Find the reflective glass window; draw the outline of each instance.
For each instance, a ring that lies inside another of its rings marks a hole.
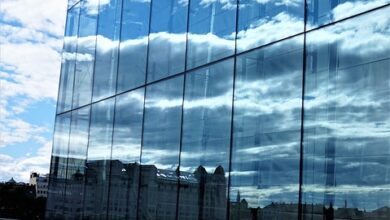
[[[92,0],[82,1],[81,5],[79,23],[79,29],[77,43],[76,64],[74,84],[73,101],[73,109],[90,103],[91,102],[92,88],[92,84],[94,64],[95,54],[96,36],[97,14],[96,16],[97,5],[91,5]]]
[[[187,70],[197,66],[214,61],[233,54],[235,45],[236,17],[236,9],[237,5],[235,0],[218,1],[191,0],[190,4],[189,25],[187,57]]]
[[[87,153],[88,141],[89,122],[90,106],[88,106],[77,110],[72,111],[71,127],[70,131],[69,146],[69,151],[67,161],[66,183],[64,209],[64,217],[71,219],[81,219],[82,215],[82,210],[84,190],[85,170],[85,165]]]
[[[151,85],[146,88],[145,112],[141,165],[140,196],[139,200],[138,219],[175,219],[176,215],[177,189],[177,172],[179,161],[180,138],[181,128],[182,94],[183,96],[183,75],[172,79],[167,80]]]
[[[212,219],[219,220],[226,219],[228,171],[229,170],[230,140],[231,117],[233,86],[233,58],[187,74],[186,78],[183,123],[183,129],[182,146],[180,166],[179,219]]]
[[[230,198],[230,219],[237,220],[243,215],[249,219],[255,219],[260,215],[264,219],[297,219],[299,188],[299,171],[300,151],[301,111],[303,52],[303,37],[299,36],[276,44],[271,45],[237,57],[234,109],[234,122]]]
[[[279,40],[304,31],[304,0],[274,0],[270,1],[266,0],[240,0],[239,3],[238,29],[237,40],[237,51],[240,52],[278,40]]]
[[[363,219],[385,219],[390,217],[389,212],[383,212],[390,204],[390,120],[389,116],[390,100],[390,45],[389,41],[390,21],[390,7],[389,7],[312,32],[307,35],[307,66],[305,88],[304,148],[303,191],[302,198],[305,205],[304,216],[321,216],[325,219],[333,218],[338,219],[351,219],[358,215]]]
[[[111,162],[109,214],[110,219],[136,219],[137,202],[138,198],[139,172],[141,147],[142,126],[144,99],[144,87],[118,96],[116,98],[114,129]]]
[[[329,0],[325,1],[321,0],[308,0],[307,5],[307,29],[311,29],[328,23],[340,20],[377,7],[390,3],[390,0]]]
[[[93,101],[99,100],[114,94],[116,90],[116,81],[118,58],[118,53],[121,18],[122,2],[121,0],[109,0],[107,1],[100,1],[98,16],[98,21],[96,45],[96,56],[93,91]]]
[[[73,85],[75,68],[76,50],[77,42],[79,15],[80,10],[79,3],[72,8],[68,11],[65,31],[64,42],[64,46],[62,56],[61,74],[60,78],[59,91],[57,105],[57,113],[59,113],[70,110],[72,106]]]
[[[50,219],[59,218],[63,215],[63,206],[65,186],[66,171],[68,148],[69,136],[71,113],[66,113],[61,115],[57,116],[55,126],[52,155],[51,159],[50,174],[49,178],[50,184],[48,190],[48,197],[46,211],[46,217]]]
[[[150,1],[129,0],[131,1],[124,1],[122,14],[121,33],[118,70],[118,78],[117,85],[118,93],[143,85],[145,83],[146,73],[147,45],[148,46],[149,21],[150,5]]]
[[[84,198],[83,213],[85,219],[105,219],[107,214],[109,180],[112,137],[114,109],[115,98],[110,98],[112,99],[105,100],[92,105],[89,139],[86,168],[86,182]]]
[[[158,0],[152,1],[152,5],[151,28],[149,38],[149,45],[148,74],[147,76],[148,82],[154,81],[176,73],[184,71],[186,42],[188,0]]]

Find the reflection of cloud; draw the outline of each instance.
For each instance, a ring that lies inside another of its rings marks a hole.
[[[236,1],[234,0],[201,0],[200,3],[200,5],[204,7],[208,7],[212,4],[217,3],[223,5],[222,9],[228,10],[232,10],[236,9]]]
[[[272,3],[276,5],[277,6],[288,6],[297,7],[301,5],[302,5],[302,0],[253,0],[256,2],[260,4],[268,4]]]
[[[376,7],[390,3],[388,0],[382,0],[358,1],[354,0],[356,1],[348,1],[338,5],[332,10],[333,18],[336,21],[368,10]]]

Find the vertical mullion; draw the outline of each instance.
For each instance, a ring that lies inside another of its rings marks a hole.
[[[230,131],[229,162],[228,160],[229,166],[229,170],[227,195],[227,200],[226,219],[229,220],[230,218],[230,192],[231,182],[232,162],[233,145],[234,137],[233,139],[234,131],[234,107],[235,91],[236,75],[237,55],[236,57],[237,51],[237,35],[239,22],[239,0],[236,0],[236,11],[235,38],[235,45],[234,54],[233,75],[233,80],[232,97],[231,118]]]

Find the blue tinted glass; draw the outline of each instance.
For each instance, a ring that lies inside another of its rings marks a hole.
[[[150,2],[148,1],[131,0],[123,2],[121,37],[120,42],[120,50],[118,72],[118,93],[141,85],[145,83],[146,73],[147,48],[148,42],[149,24]]]
[[[109,216],[112,219],[136,219],[137,202],[138,198],[139,172],[139,168],[141,148],[142,125],[144,98],[144,88],[142,88],[116,97],[116,102],[114,128],[111,162],[110,187]]]
[[[219,220],[226,219],[227,195],[227,173],[229,169],[230,134],[233,85],[233,59],[230,59],[193,72],[188,73],[186,78],[183,123],[183,132],[180,171],[180,180],[179,219],[186,219],[190,216],[202,219],[214,219]]]
[[[309,0],[307,3],[307,28],[308,30],[316,27],[325,24],[343,19],[374,8],[390,3],[390,0],[330,0],[326,1],[320,0]]]
[[[64,217],[71,219],[81,219],[82,215],[82,210],[84,190],[85,170],[85,163],[87,154],[88,140],[89,122],[90,106],[88,106],[72,112],[71,126],[69,142],[69,150],[67,162],[65,198],[64,207]]]
[[[80,8],[78,4],[68,11],[65,31],[64,42],[64,46],[62,56],[62,60],[60,81],[58,98],[57,105],[57,113],[59,113],[70,110],[72,104],[73,86],[75,67],[76,52],[77,42],[78,28],[79,16]]]
[[[390,204],[390,126],[389,122],[390,94],[390,46],[389,42],[390,20],[390,6],[383,9],[330,26],[313,32],[307,35],[307,66],[305,88],[305,116],[304,149],[303,202],[309,205],[305,211],[305,216],[322,215],[325,219],[332,215],[339,219],[350,219],[358,213],[361,219],[385,219],[390,217],[389,213],[380,210],[387,210]]]
[[[89,139],[86,168],[86,182],[83,208],[84,208],[83,214],[85,219],[105,219],[107,213],[109,178],[112,135],[113,127],[114,105],[115,99],[113,98],[92,105]]]
[[[93,101],[99,100],[114,94],[116,89],[116,81],[118,57],[118,52],[121,18],[121,0],[111,0],[107,1],[101,1],[99,6],[97,34],[96,51],[96,57],[94,78]]]
[[[149,44],[148,77],[147,75],[148,82],[154,81],[176,73],[184,71],[185,57],[187,22],[188,0],[164,0],[152,1],[151,31],[150,29]]]
[[[265,47],[242,55],[237,58],[234,112],[234,121],[230,200],[230,218],[236,220],[241,215],[246,215],[253,219],[263,212],[263,219],[297,219],[299,188],[300,134],[301,129],[301,111],[303,52],[303,36],[295,38]]]
[[[148,86],[146,90],[145,112],[141,167],[140,193],[138,215],[139,219],[170,219],[174,220],[176,215],[177,187],[178,180],[176,171],[179,163],[180,136],[181,128],[181,119],[183,87],[183,76],[180,76]]]
[[[91,0],[81,2],[80,16],[79,21],[79,30],[77,42],[76,64],[74,84],[73,99],[73,109],[90,103],[91,101],[92,88],[92,84],[94,64],[95,55],[96,33],[97,18],[96,11],[98,6],[96,4],[95,6],[91,5]]]
[[[237,51],[243,51],[275,41],[304,31],[304,0],[275,0],[271,1],[265,0],[240,0],[239,14],[238,19]]]
[[[203,0],[192,0],[190,4],[189,25],[188,41],[187,64],[187,69],[189,69],[203,64],[208,63],[233,54],[234,54],[236,22],[236,9],[237,5],[235,0],[219,1],[206,2]]]
[[[70,125],[71,113],[66,113],[59,116],[57,116],[56,120],[53,143],[53,148],[52,152],[50,172],[49,181],[50,183],[48,191],[48,197],[46,211],[46,217],[50,219],[59,218],[63,215],[64,205],[63,201],[64,201],[65,182],[66,174],[66,170],[68,151],[68,146]]]

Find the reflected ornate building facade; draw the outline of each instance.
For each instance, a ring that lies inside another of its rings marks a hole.
[[[329,219],[390,219],[390,0],[276,0],[272,1],[262,0],[69,0],[57,109],[46,214],[47,219],[82,219],[209,220]]]

